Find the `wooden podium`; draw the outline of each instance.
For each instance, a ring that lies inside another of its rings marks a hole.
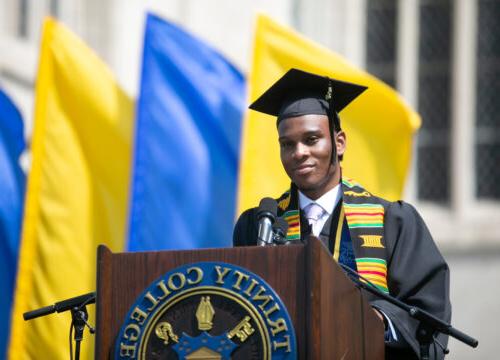
[[[217,261],[234,264],[247,269],[264,279],[277,293],[285,305],[294,325],[299,359],[384,359],[384,346],[383,325],[360,292],[344,274],[318,239],[311,237],[307,244],[270,247],[250,247],[181,251],[167,251],[132,253],[113,253],[104,246],[99,246],[98,253],[96,337],[95,359],[110,359],[114,349],[114,343],[129,309],[144,289],[156,279],[168,271],[183,265],[203,261]]]

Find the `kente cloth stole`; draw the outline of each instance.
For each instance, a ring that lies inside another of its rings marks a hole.
[[[353,180],[343,178],[341,186],[343,194],[343,204],[335,231],[332,255],[335,260],[353,267],[349,262],[351,246],[354,254],[357,271],[384,292],[388,293],[387,276],[387,256],[384,235],[384,219],[385,209],[380,199],[374,196]],[[293,183],[291,189],[284,193],[278,200],[278,215],[284,218],[289,224],[287,235],[287,240],[301,240],[301,222],[298,201],[298,191]],[[336,226],[332,223],[332,228]]]

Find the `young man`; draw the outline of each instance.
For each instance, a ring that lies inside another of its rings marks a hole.
[[[401,201],[389,202],[371,194],[354,181],[343,178],[340,163],[346,149],[346,135],[341,129],[338,113],[364,91],[365,87],[319,76],[295,69],[291,69],[249,107],[254,110],[276,116],[281,160],[284,168],[291,180],[291,187],[278,200],[278,215],[289,222],[287,238],[291,241],[304,240],[311,234],[317,236],[330,251],[334,260],[350,267],[369,279],[382,290],[410,305],[416,305],[449,322],[451,315],[451,306],[449,300],[449,270],[422,219],[412,206]],[[402,310],[387,302],[368,295],[370,303],[386,326],[386,359],[417,359],[420,351],[416,335],[418,323]],[[257,209],[253,208],[246,211],[241,215],[235,227],[233,241],[234,246],[256,245],[258,228]],[[438,345],[431,346],[431,359],[441,359],[445,356]],[[446,347],[447,337],[439,336],[438,341]]]

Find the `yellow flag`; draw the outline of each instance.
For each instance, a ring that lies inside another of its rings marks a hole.
[[[105,64],[79,39],[66,28],[52,19],[45,20],[36,90],[34,128],[32,152],[32,165],[28,180],[20,256],[8,359],[67,359],[69,355],[68,335],[71,318],[70,313],[55,314],[25,322],[22,317],[22,313],[71,297],[95,290],[96,248],[101,242],[115,251],[123,250],[130,163],[133,103],[119,87]],[[87,330],[82,347],[82,358],[93,358],[92,337]]]
[[[278,24],[269,18],[261,15],[257,21],[253,60],[249,81],[250,101],[254,101],[290,68],[296,68],[341,80],[368,86],[367,90],[340,113],[343,128],[347,135],[347,148],[342,165],[344,177],[351,177],[375,194],[393,200],[400,198],[410,163],[413,133],[420,127],[420,117],[403,100],[396,92],[379,80],[350,64],[340,56],[325,48],[318,45],[289,29]],[[239,192],[239,212],[258,204],[259,199],[265,196],[278,196],[289,187],[290,181],[282,168],[279,156],[278,137],[275,118],[250,110],[245,121],[242,139],[242,159],[240,165]]]

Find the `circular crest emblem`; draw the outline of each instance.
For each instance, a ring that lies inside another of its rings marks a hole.
[[[276,293],[263,279],[243,268],[230,264],[218,262],[201,262],[183,266],[168,272],[155,281],[141,294],[128,312],[116,342],[115,359],[187,359],[270,359],[297,359],[295,332],[292,323],[284,305]]]

